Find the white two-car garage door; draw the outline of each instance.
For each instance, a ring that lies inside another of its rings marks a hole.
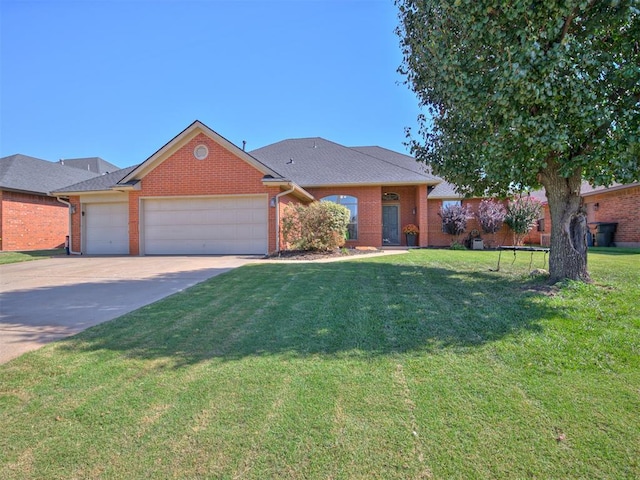
[[[83,205],[84,239],[84,246],[83,251],[87,254],[111,254],[116,255],[129,253],[128,214],[128,203],[124,202],[116,203],[89,203]]]
[[[266,195],[237,195],[216,197],[185,197],[175,198],[143,199],[143,231],[143,253],[148,255],[157,254],[266,254],[268,249],[268,201]]]

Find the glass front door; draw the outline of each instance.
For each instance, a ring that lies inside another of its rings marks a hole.
[[[400,245],[399,210],[399,205],[382,205],[383,241],[383,245]]]

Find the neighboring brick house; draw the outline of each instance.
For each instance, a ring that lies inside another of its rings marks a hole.
[[[73,205],[71,217],[71,252],[89,254],[267,254],[281,249],[280,220],[288,203],[329,200],[344,204],[351,212],[347,246],[405,246],[406,240],[401,228],[410,223],[419,226],[418,246],[449,246],[454,238],[442,232],[442,224],[438,212],[446,201],[471,203],[474,213],[481,199],[461,199],[452,186],[428,172],[424,165],[409,156],[378,147],[346,147],[318,137],[286,140],[247,153],[200,122],[196,121],[140,164],[59,189],[53,193]],[[483,237],[489,245],[511,244],[509,228],[504,227],[498,234]],[[540,242],[540,231],[530,233],[529,241]],[[480,228],[475,221],[471,219],[467,231]]]
[[[601,222],[618,224],[613,239],[615,245],[621,247],[640,247],[640,183],[636,182],[628,185],[614,185],[610,187],[598,187],[594,188],[585,183],[582,186],[581,193],[587,213],[587,221],[591,231],[595,233],[597,223]]]
[[[640,247],[640,183],[636,182],[627,185],[615,184],[609,187],[593,187],[584,181],[581,186],[581,195],[587,216],[587,223],[591,235],[588,242],[590,246],[595,244],[598,223],[616,223],[617,227],[613,239],[613,245],[620,247]],[[545,246],[550,246],[551,226],[551,218],[544,189],[531,194],[543,203],[543,217],[539,223],[539,227],[531,232],[527,240],[533,243],[539,243]]]
[[[68,230],[68,207],[49,194],[52,190],[96,176],[98,173],[87,170],[83,167],[74,168],[24,155],[17,154],[0,159],[0,250],[9,251],[47,249],[63,246]],[[87,164],[93,159],[78,159]]]

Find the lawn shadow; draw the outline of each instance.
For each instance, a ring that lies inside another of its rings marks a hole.
[[[317,355],[343,356],[348,355],[371,356],[401,353],[453,350],[463,352],[523,331],[541,331],[541,320],[564,314],[556,308],[551,308],[539,289],[525,287],[537,285],[534,280],[517,282],[505,275],[480,271],[462,272],[448,269],[370,261],[352,261],[322,264],[275,264],[249,265],[208,281],[110,322],[95,327],[64,341],[63,347],[71,351],[111,350],[133,358],[150,359],[168,358],[175,366],[198,363],[210,359],[232,361],[254,356],[279,355],[298,357]]]

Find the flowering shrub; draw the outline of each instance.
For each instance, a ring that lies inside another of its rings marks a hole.
[[[506,215],[503,222],[508,225],[514,233],[514,240],[516,245],[520,244],[526,235],[536,224],[541,215],[542,207],[541,202],[529,197],[521,197],[508,202]]]
[[[476,215],[478,222],[484,233],[490,234],[494,234],[501,229],[502,225],[503,225],[506,213],[506,209],[502,203],[497,202],[490,200],[482,200],[480,204]]]
[[[333,250],[345,244],[345,233],[350,220],[350,211],[345,207],[332,202],[315,202],[307,206],[299,204],[288,204],[283,213],[282,230],[284,239],[288,246],[297,250],[315,250],[324,251]]]
[[[439,215],[442,219],[444,232],[453,235],[460,235],[466,230],[468,218],[469,219],[473,217],[470,206],[466,205],[450,205],[440,209]]]
[[[402,232],[405,234],[410,234],[417,235],[419,232],[419,230],[417,226],[413,224],[408,224],[403,228]]]

